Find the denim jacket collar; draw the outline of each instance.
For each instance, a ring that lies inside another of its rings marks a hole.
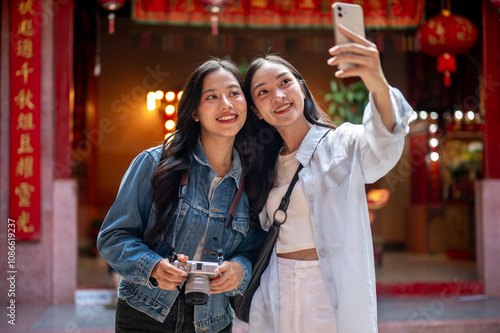
[[[242,175],[241,168],[241,162],[238,151],[233,147],[232,152],[232,162],[231,167],[225,177],[230,177],[234,179],[236,183],[237,188],[239,188],[241,180]],[[197,142],[192,152],[193,157],[197,161],[202,165],[212,168],[210,165],[200,140],[199,136]]]
[[[304,166],[305,166],[309,163],[316,148],[318,144],[331,128],[320,126],[315,124],[311,128],[306,135],[301,144],[296,154],[295,158]]]

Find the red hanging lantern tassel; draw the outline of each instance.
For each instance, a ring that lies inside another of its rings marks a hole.
[[[456,71],[456,60],[454,56],[448,53],[444,53],[438,57],[437,68],[438,66],[438,72],[440,73],[444,73],[444,85],[447,87],[451,87],[451,73],[455,73]]]
[[[211,19],[211,30],[212,36],[217,36],[218,34],[218,20],[219,22],[218,14],[227,7],[228,3],[228,0],[202,0],[202,4],[206,9],[208,11],[212,14]]]
[[[115,16],[114,12],[119,9],[125,4],[125,0],[99,0],[100,5],[106,10],[110,12],[108,15],[109,26],[108,27],[108,33],[110,34],[114,34],[115,30]]]
[[[109,15],[108,13],[108,23],[109,21],[108,32],[110,34],[114,34],[115,30],[115,23],[114,18],[115,20],[115,15],[114,13],[110,13]]]
[[[214,14],[211,18],[212,30],[211,29],[212,35],[213,36],[217,36],[218,34],[218,17],[215,15]]]

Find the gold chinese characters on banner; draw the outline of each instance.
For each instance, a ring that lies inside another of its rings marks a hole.
[[[17,240],[35,241],[40,239],[41,221],[41,172],[40,168],[41,154],[41,58],[41,0],[18,0],[11,2],[10,51],[10,86],[11,92],[10,103],[10,197],[9,218],[15,222],[16,226],[15,234]]]

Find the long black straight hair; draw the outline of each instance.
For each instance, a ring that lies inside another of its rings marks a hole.
[[[153,174],[151,180],[154,191],[154,196],[158,211],[158,219],[152,228],[147,231],[144,237],[144,242],[152,242],[159,236],[165,237],[178,201],[178,190],[183,173],[189,169],[191,163],[190,154],[193,150],[200,134],[200,124],[194,120],[193,116],[197,111],[201,100],[203,83],[206,76],[212,72],[219,70],[225,70],[233,74],[242,89],[247,101],[249,100],[244,89],[242,76],[234,63],[225,59],[211,58],[195,69],[187,79],[178,108],[178,116],[176,128],[173,134],[165,139],[163,143],[161,158],[157,168]],[[245,138],[248,131],[248,111],[247,120],[235,139],[235,149],[245,146]],[[167,214],[167,207],[172,204],[171,208]],[[242,164],[247,160],[242,158]]]
[[[263,120],[259,120],[255,117],[252,117],[252,131],[258,134],[259,142],[258,147],[263,147],[260,153],[260,158],[250,160],[246,180],[247,195],[253,204],[251,208],[251,215],[254,219],[263,208],[267,200],[270,191],[274,186],[276,178],[276,161],[283,144],[283,140],[275,128]],[[297,69],[289,62],[280,56],[275,54],[267,54],[254,59],[248,67],[245,77],[245,85],[246,93],[249,97],[248,102],[248,110],[253,110],[255,105],[251,97],[251,86],[253,77],[263,64],[268,62],[280,65],[290,71],[297,80],[305,96],[304,107],[304,116],[309,123],[333,129],[337,128],[333,123],[328,115],[323,111],[315,100],[304,79]]]

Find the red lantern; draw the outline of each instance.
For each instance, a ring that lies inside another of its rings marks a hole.
[[[490,0],[490,2],[492,5],[494,7],[498,9],[500,9],[500,0]]]
[[[110,12],[111,13],[108,14],[109,26],[108,30],[109,34],[114,34],[115,30],[115,27],[114,22],[115,16],[114,11],[118,10],[119,9],[125,4],[126,0],[99,0],[99,4],[106,10]]]
[[[423,26],[419,28],[418,35],[421,50],[425,53],[431,56],[438,56],[438,71],[444,74],[444,82],[446,87],[451,87],[451,73],[456,72],[456,61],[454,56],[465,52],[472,48],[477,39],[477,30],[470,20],[464,17],[458,15],[454,15],[448,10],[443,10],[441,14],[432,18],[425,22]]]
[[[212,35],[217,37],[218,33],[218,13],[219,13],[226,8],[228,4],[228,0],[202,0],[203,5],[209,12],[213,14],[211,18],[212,28]]]

